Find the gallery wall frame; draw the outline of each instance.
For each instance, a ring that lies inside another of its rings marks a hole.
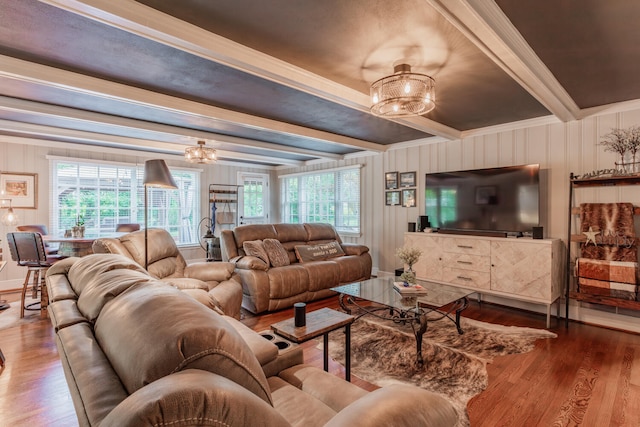
[[[388,206],[399,206],[401,203],[401,196],[400,191],[387,191],[385,194],[385,204]]]
[[[389,172],[385,173],[385,189],[388,190],[398,189],[398,172],[396,171],[394,172]]]
[[[415,207],[416,205],[416,190],[415,188],[413,189],[403,189],[402,192],[402,206],[405,207]]]
[[[37,209],[38,175],[35,173],[3,172],[0,175],[0,194],[2,198],[11,199],[11,205],[13,208],[28,209]]]
[[[416,172],[414,171],[412,172],[403,172],[399,174],[399,179],[400,187],[415,187],[416,185]]]

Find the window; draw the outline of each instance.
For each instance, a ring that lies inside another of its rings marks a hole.
[[[86,236],[94,238],[113,235],[117,223],[139,223],[144,227],[144,204],[143,165],[102,163],[55,159],[52,163],[52,195],[51,226],[53,234],[62,235],[64,231],[73,227],[80,216],[84,221]],[[160,227],[169,231],[178,244],[189,244],[198,243],[197,225],[199,220],[199,171],[186,169],[170,169],[179,190],[171,190],[148,187],[148,211],[149,227]]]
[[[282,220],[289,223],[324,222],[334,225],[337,231],[344,233],[360,233],[360,170],[358,166],[325,171],[282,176],[281,189],[282,211]]]
[[[239,224],[263,224],[268,222],[269,216],[269,194],[268,190],[269,184],[269,175],[263,174],[244,172],[238,172],[238,184],[242,186],[242,197],[239,201],[240,205],[239,211],[240,213]]]

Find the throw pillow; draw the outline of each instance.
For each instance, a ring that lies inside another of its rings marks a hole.
[[[265,250],[268,255],[269,261],[272,267],[277,267],[286,266],[290,264],[289,257],[287,252],[284,248],[279,240],[275,239],[263,239],[263,245]]]
[[[255,256],[263,261],[267,264],[269,264],[269,257],[267,253],[261,240],[255,240],[253,241],[247,241],[243,242],[243,248],[246,255],[251,256]]]
[[[336,257],[344,256],[345,254],[338,242],[330,242],[316,245],[299,245],[295,246],[296,256],[301,263],[313,261],[325,260]]]

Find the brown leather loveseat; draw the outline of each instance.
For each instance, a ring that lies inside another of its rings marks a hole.
[[[148,271],[150,275],[165,282],[183,291],[212,309],[219,309],[225,314],[239,319],[241,310],[242,294],[240,283],[234,272],[234,264],[221,262],[217,263],[206,262],[186,263],[173,238],[165,229],[151,228],[148,232]],[[141,230],[125,234],[117,238],[100,238],[94,241],[92,248],[94,253],[107,253],[124,255],[141,266],[145,266],[145,231]]]
[[[223,260],[234,263],[236,272],[241,279],[243,291],[243,307],[254,313],[283,309],[291,306],[297,302],[306,302],[328,297],[335,293],[329,289],[342,284],[368,279],[371,275],[372,261],[368,247],[358,244],[344,243],[332,225],[323,223],[283,224],[260,224],[239,226],[232,230],[222,230],[221,235],[221,247]],[[259,246],[264,246],[264,252],[260,250]]]
[[[173,287],[151,277],[138,264],[121,255],[95,254],[80,258],[69,258],[55,264],[47,273],[51,320],[55,330],[56,342],[80,426],[120,427],[175,426],[284,427],[288,426],[369,427],[384,425],[405,426],[453,426],[457,421],[456,409],[444,398],[415,386],[393,385],[369,392],[313,366],[302,364],[302,348],[297,347],[281,353],[276,345],[233,318],[209,309]]]

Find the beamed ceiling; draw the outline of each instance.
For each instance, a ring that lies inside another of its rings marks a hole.
[[[270,166],[301,165],[318,160],[334,160],[384,151],[397,144],[415,144],[453,140],[504,124],[541,119],[567,122],[591,115],[612,105],[640,99],[640,2],[633,0],[494,0],[327,0],[317,1],[263,0],[42,0],[0,0],[0,134],[5,141],[20,143],[49,141],[147,151],[151,153],[178,154],[201,138],[218,149],[220,159]],[[391,73],[395,63],[408,62],[414,71],[431,75],[436,81],[436,108],[424,116],[398,120],[382,119],[369,114],[369,83]]]

